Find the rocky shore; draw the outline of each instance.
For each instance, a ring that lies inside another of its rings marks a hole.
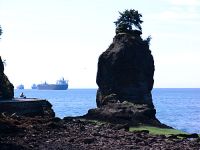
[[[155,150],[159,149],[166,150],[199,150],[200,144],[200,138],[179,138],[176,136],[152,135],[147,131],[138,131],[130,132],[128,127],[125,125],[120,125],[105,123],[99,123],[97,122],[84,120],[83,118],[75,118],[67,117],[63,119],[57,118],[49,118],[35,117],[33,118],[13,116],[6,116],[5,114],[1,114],[0,119],[0,149],[3,150],[11,150],[9,149],[18,150],[40,149],[44,150],[46,149],[50,150],[61,149],[70,150],[86,150],[90,149],[107,150],[107,149],[114,150],[120,149],[121,150],[139,149],[146,150]]]
[[[156,110],[154,106],[151,91],[153,87],[154,79],[154,60],[149,47],[150,38],[143,40],[141,37],[141,30],[140,21],[141,14],[134,10],[127,11],[120,13],[121,17],[116,22],[116,34],[107,50],[100,55],[98,63],[97,80],[98,89],[96,98],[97,108],[90,109],[86,115],[79,117],[66,117],[62,119],[55,117],[52,109],[52,105],[47,101],[27,101],[27,98],[23,101],[14,101],[14,86],[8,79],[4,72],[4,65],[0,56],[0,101],[1,105],[0,110],[0,150],[55,150],[59,149],[70,150],[129,150],[133,149],[150,150],[200,150],[200,139],[197,134],[189,135],[156,135],[150,134],[148,130],[136,131],[130,131],[131,126],[146,125],[163,128],[170,128],[159,121],[156,117]],[[139,30],[132,30],[133,23]],[[131,22],[127,21],[127,16]]]

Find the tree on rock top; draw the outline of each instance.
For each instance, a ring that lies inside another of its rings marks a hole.
[[[132,26],[133,24],[136,28],[137,30],[138,28],[140,33],[142,31],[141,24],[143,21],[141,19],[142,15],[137,11],[133,9],[129,9],[131,10],[125,10],[123,13],[119,12],[120,16],[117,21],[114,22],[116,26],[116,34],[120,33],[121,32],[131,33],[133,31]]]

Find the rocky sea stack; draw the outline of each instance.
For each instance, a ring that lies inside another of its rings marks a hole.
[[[14,87],[12,83],[8,80],[8,78],[4,73],[4,64],[1,58],[1,55],[0,58],[0,100],[8,100],[13,98],[14,96]]]
[[[142,123],[147,124],[159,125],[161,123],[155,118],[156,111],[153,104],[152,99],[151,91],[153,87],[154,79],[153,80],[154,72],[154,61],[150,51],[149,47],[150,37],[145,40],[141,39],[142,30],[134,30],[123,21],[123,15],[126,15],[127,9],[124,13],[120,13],[121,17],[116,24],[116,34],[111,44],[107,50],[100,55],[98,63],[98,68],[96,81],[99,88],[97,92],[96,101],[98,108],[89,110],[88,114],[86,116],[93,118],[97,118],[101,120],[105,120],[113,122],[136,124]],[[132,17],[129,13],[128,20],[134,19],[134,15],[139,16],[136,20],[140,23],[142,22],[137,11],[131,10],[127,12],[132,12]],[[140,24],[135,26],[141,29]]]
[[[114,37],[113,42],[105,52],[99,57],[97,77],[97,83],[99,87],[97,94],[97,106],[100,107],[114,100],[115,102],[120,101],[120,102],[127,101],[131,102],[135,104],[146,104],[153,109],[153,106],[151,92],[153,85],[154,79],[153,81],[154,69],[154,61],[150,51],[148,43],[141,38],[137,30],[136,34],[134,31],[132,34],[124,33],[119,33]]]

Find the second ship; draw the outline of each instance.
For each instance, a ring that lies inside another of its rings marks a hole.
[[[45,90],[67,90],[68,88],[68,82],[66,79],[65,81],[63,77],[62,79],[58,80],[57,80],[56,84],[48,84],[47,82],[41,83],[43,84],[37,84],[39,85],[34,84],[32,85],[32,89]]]

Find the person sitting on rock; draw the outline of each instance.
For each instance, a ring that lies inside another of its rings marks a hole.
[[[26,97],[23,93],[23,91],[20,95],[20,98],[26,98]]]

